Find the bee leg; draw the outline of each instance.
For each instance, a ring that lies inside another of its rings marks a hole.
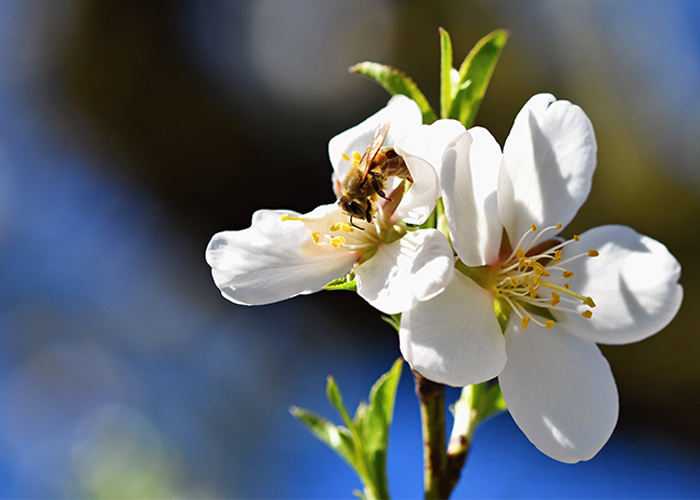
[[[388,201],[392,200],[390,198],[386,197],[386,195],[381,186],[379,182],[375,176],[372,176],[372,183],[376,193],[383,199]]]
[[[364,230],[364,228],[356,225],[357,224],[354,224],[352,220],[353,216],[351,214],[350,216],[350,225],[355,228],[362,230]]]
[[[371,207],[369,205],[366,211],[365,216],[367,222],[370,223],[372,222]]]

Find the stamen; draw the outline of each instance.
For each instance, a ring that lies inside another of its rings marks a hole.
[[[331,232],[336,231],[340,228],[341,223],[334,223],[329,229]]]
[[[320,233],[318,232],[312,231],[311,234],[311,236],[315,244],[318,244],[320,240]]]
[[[550,320],[549,320],[545,322],[545,326],[547,330],[550,330],[554,325],[554,321]]]
[[[574,276],[574,272],[570,271],[563,270],[563,278],[571,278]]]
[[[280,221],[286,221],[291,220],[296,221],[300,221],[302,220],[301,217],[295,216],[291,216],[287,214],[284,214],[280,217]]]
[[[599,256],[599,252],[595,250],[592,249],[588,251],[588,256],[591,257],[595,257]]]
[[[341,158],[345,161],[349,161],[351,160],[345,152],[344,152],[342,153],[341,154]]]
[[[588,319],[590,319],[592,316],[592,312],[593,311],[587,310],[583,312],[582,311],[582,316]]]
[[[526,316],[522,318],[521,323],[521,327],[524,331],[526,329],[528,325],[531,320],[531,317],[527,316]]]
[[[551,302],[550,300],[550,305],[551,307],[555,307],[561,300],[561,296],[556,292],[553,291],[551,294],[552,298]]]
[[[554,263],[558,263],[562,260],[561,251],[560,249],[555,251]]]
[[[346,240],[342,236],[338,236],[331,239],[330,242],[333,247],[337,248],[344,244]]]
[[[354,161],[359,162],[360,162],[361,158],[361,156],[359,152],[355,151],[352,153],[352,157]]]
[[[596,305],[592,298],[589,296],[590,297],[586,297],[583,302],[587,305],[592,308],[595,308],[596,306]]]
[[[570,289],[570,283],[564,283],[564,287],[568,290]]]
[[[573,239],[575,242],[579,242],[580,241],[580,237],[577,235],[573,235]]]

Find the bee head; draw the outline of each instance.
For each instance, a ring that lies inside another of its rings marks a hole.
[[[371,222],[371,216],[369,210],[369,205],[368,201],[360,200],[354,200],[343,197],[338,199],[338,203],[343,212],[350,216],[351,225],[360,228],[352,223],[352,218],[355,217],[360,219],[367,220],[367,222]]]

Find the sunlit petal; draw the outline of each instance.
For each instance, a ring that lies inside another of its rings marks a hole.
[[[430,301],[418,303],[414,308],[402,316],[400,335],[400,348],[405,359],[422,375],[431,380],[453,386],[461,386],[483,382],[498,375],[506,364],[505,341],[493,311],[493,296],[457,271],[445,291]]]
[[[669,323],[679,310],[683,295],[683,288],[678,282],[681,270],[680,265],[664,245],[625,226],[609,225],[592,229],[580,235],[580,242],[567,246],[562,254],[563,259],[591,249],[598,250],[599,256],[592,258],[588,257],[580,258],[566,267],[575,273],[570,282],[572,288],[583,295],[592,297],[596,305],[592,310],[592,316],[589,320],[578,314],[572,313],[563,315],[562,327],[598,343],[611,344],[621,344],[638,341],[655,334]],[[580,312],[590,308],[579,305]]]
[[[441,185],[446,215],[454,248],[462,261],[469,266],[480,266],[497,262],[502,229],[498,216],[497,195],[498,174],[502,159],[500,147],[493,137],[486,129],[476,127],[464,133],[449,146],[443,155]]]
[[[387,314],[395,314],[409,310],[420,300],[426,300],[441,292],[451,282],[453,271],[453,260],[451,248],[443,235],[434,229],[428,229],[410,233],[393,243],[380,245],[375,255],[355,269],[358,286],[358,294],[367,300],[374,307]]]
[[[260,305],[280,301],[297,295],[319,291],[329,282],[350,272],[358,254],[326,244],[315,244],[308,228],[301,221],[289,220],[282,221],[282,216],[299,216],[294,211],[260,210],[254,214],[250,228],[238,231],[224,231],[213,236],[206,250],[206,261],[212,268],[212,275],[223,296],[233,302],[245,305]]]
[[[531,327],[522,331],[517,322],[511,322],[506,337],[506,347],[508,362],[500,375],[499,380],[506,404],[514,420],[526,435],[542,452],[559,461],[573,463],[592,458],[608,440],[617,422],[619,405],[617,389],[609,365],[595,344],[565,332]]]
[[[511,240],[517,240],[531,224],[546,226],[561,224],[565,226],[571,221],[589,194],[596,163],[597,147],[592,124],[581,108],[563,100],[557,101],[551,94],[540,94],[531,98],[518,114],[504,146],[504,161],[499,188],[499,216]]]

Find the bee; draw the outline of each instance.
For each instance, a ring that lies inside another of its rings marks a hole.
[[[338,204],[345,213],[350,216],[350,225],[359,229],[364,229],[352,223],[353,216],[371,223],[375,210],[375,204],[379,198],[390,200],[386,195],[387,183],[391,176],[414,182],[404,160],[390,147],[382,147],[390,127],[390,123],[386,123],[378,128],[371,143],[358,162],[354,162],[350,170],[342,182],[341,195],[338,199]]]

